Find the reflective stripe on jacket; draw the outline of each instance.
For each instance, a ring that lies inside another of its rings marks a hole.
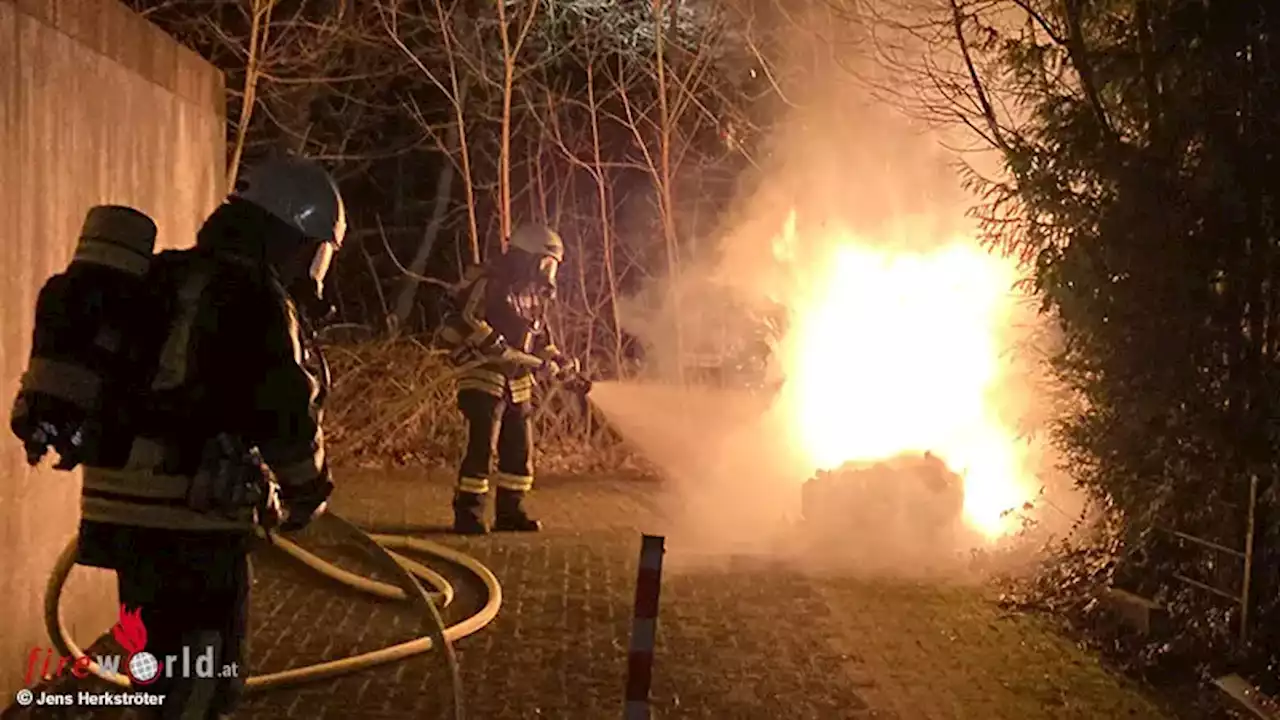
[[[545,320],[525,318],[515,306],[510,294],[510,286],[490,269],[483,266],[474,266],[468,270],[457,292],[460,326],[451,331],[454,338],[473,345],[482,343],[496,334],[501,336],[510,347],[546,359],[560,357],[560,352],[554,344],[551,333]],[[466,368],[458,376],[458,390],[476,390],[497,397],[509,397],[514,403],[531,402],[536,380],[528,367],[498,362],[491,362]]]

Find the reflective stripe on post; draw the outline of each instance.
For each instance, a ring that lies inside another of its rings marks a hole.
[[[641,548],[633,618],[633,629],[629,653],[624,716],[625,720],[647,720],[650,716],[649,700],[656,635],[656,625],[661,583],[662,560],[664,552],[664,538],[660,536],[643,535]]]

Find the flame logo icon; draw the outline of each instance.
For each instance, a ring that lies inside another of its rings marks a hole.
[[[123,603],[120,608],[118,623],[112,628],[112,635],[128,655],[125,666],[131,681],[140,684],[147,684],[154,681],[160,674],[159,661],[151,654],[145,651],[147,640],[147,632],[146,627],[140,616],[141,607],[130,612]]]
[[[133,654],[144,650],[147,642],[147,630],[140,616],[141,607],[131,612],[123,603],[120,608],[118,621],[112,630],[113,635],[116,640],[127,653]]]

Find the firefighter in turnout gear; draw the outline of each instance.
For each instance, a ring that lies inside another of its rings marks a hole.
[[[456,295],[456,314],[445,322],[441,336],[462,368],[459,377],[457,402],[467,424],[467,438],[453,500],[455,532],[481,535],[489,530],[483,518],[493,456],[497,455],[497,471],[492,478],[496,491],[493,531],[537,532],[542,525],[527,514],[522,503],[534,483],[531,404],[536,374],[584,384],[577,363],[557,349],[545,315],[555,293],[558,267],[564,260],[564,244],[557,233],[543,226],[531,225],[518,228],[509,240],[507,252],[486,265],[470,268]]]
[[[205,221],[193,249],[155,255],[148,277],[155,297],[150,336],[137,338],[149,363],[131,395],[135,399],[117,414],[130,430],[118,463],[84,466],[79,563],[117,571],[121,604],[139,609],[148,635],[146,650],[159,658],[213,648],[215,669],[236,661],[240,678],[188,678],[162,673],[148,689],[166,696],[159,718],[216,718],[229,716],[237,703],[244,677],[249,581],[248,553],[256,524],[297,531],[323,512],[333,487],[325,454],[320,411],[327,389],[328,371],[307,322],[324,308],[323,280],[345,234],[345,211],[335,183],[321,167],[303,159],[281,158],[251,169],[224,203]]]

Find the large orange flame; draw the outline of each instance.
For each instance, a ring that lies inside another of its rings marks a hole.
[[[829,230],[823,258],[816,258],[788,292],[794,323],[781,349],[786,385],[780,405],[794,434],[792,443],[813,470],[834,468],[846,462],[883,460],[902,453],[931,451],[965,478],[965,517],[970,526],[992,539],[1011,529],[1006,511],[1020,506],[1033,495],[1028,453],[1008,418],[1001,417],[1002,383],[1009,373],[1008,330],[1016,304],[1011,288],[1018,276],[1016,264],[983,251],[972,239],[960,238],[925,251],[886,249],[844,230]],[[795,241],[794,216],[774,246],[779,260],[788,261]]]

